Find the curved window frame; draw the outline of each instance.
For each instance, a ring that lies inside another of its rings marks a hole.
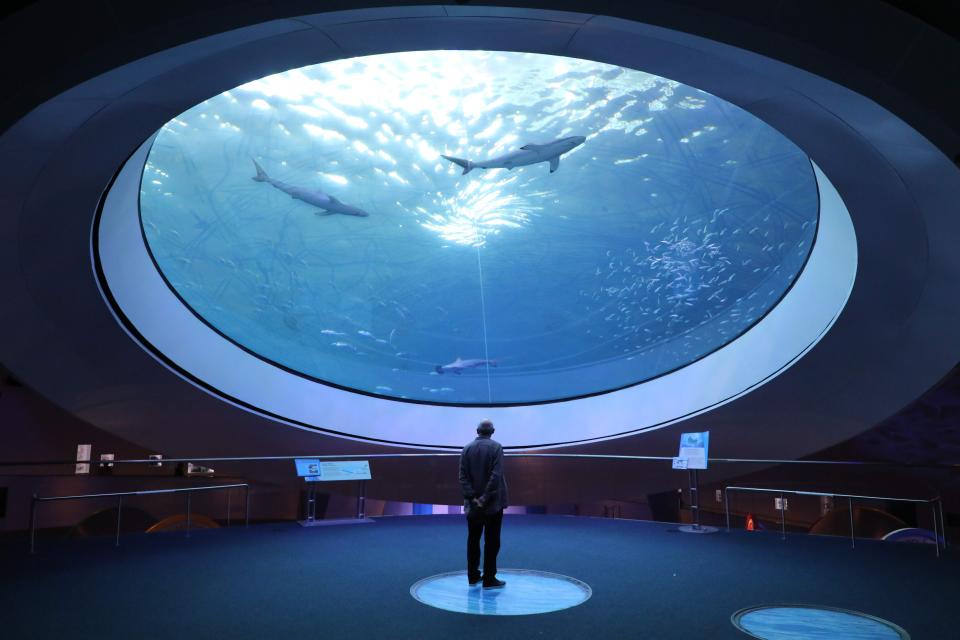
[[[812,239],[803,260],[787,286],[753,321],[698,355],[677,365],[653,374],[631,380],[625,383],[582,392],[541,399],[530,399],[483,402],[467,402],[452,400],[434,400],[427,397],[407,397],[360,388],[340,383],[333,379],[321,377],[285,364],[272,356],[253,349],[221,329],[199,311],[181,294],[167,275],[155,254],[144,225],[144,218],[141,203],[143,192],[142,188],[138,197],[137,208],[143,242],[156,269],[174,296],[212,331],[238,348],[270,365],[290,374],[299,376],[309,381],[345,391],[398,402],[443,406],[483,408],[527,406],[572,401],[616,392],[669,375],[706,357],[734,342],[764,319],[789,293],[806,267],[816,244],[818,228],[820,223],[820,194],[818,188],[815,195],[817,199]],[[708,324],[704,322],[676,335],[668,337],[650,345],[644,353],[653,352]],[[605,365],[605,361],[585,362],[576,368],[578,376],[589,376]],[[145,163],[150,161],[154,141],[162,133],[158,131],[149,143]],[[550,372],[533,372],[525,376],[532,378],[549,376]],[[816,182],[816,171],[808,157],[811,172]],[[685,89],[697,91],[696,87],[680,84]],[[147,170],[144,166],[140,179],[142,184]],[[722,98],[709,94],[713,99],[725,102]],[[757,118],[752,114],[746,113],[748,118]]]
[[[536,404],[469,407],[387,399],[319,383],[269,363],[224,338],[188,308],[165,282],[146,246],[139,214],[140,178],[153,137],[129,158],[104,196],[93,231],[94,255],[98,270],[113,305],[142,344],[149,345],[154,356],[192,383],[234,404],[293,425],[346,437],[423,448],[454,448],[462,444],[443,440],[450,424],[488,417],[524,425],[523,431],[498,435],[505,446],[516,448],[561,446],[614,438],[659,428],[730,402],[780,374],[816,344],[836,321],[852,290],[857,268],[856,236],[846,206],[821,170],[813,163],[820,199],[820,217],[815,240],[803,270],[778,304],[738,338],[693,363],[640,384],[575,399]],[[606,432],[605,424],[632,424],[632,428]],[[604,424],[595,424],[596,415],[604,415]]]

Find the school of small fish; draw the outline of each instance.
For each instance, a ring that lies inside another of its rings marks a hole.
[[[460,66],[476,57],[492,75],[466,74],[458,67],[432,73],[411,71],[432,52],[414,52],[406,57],[402,83],[383,56],[373,56],[365,63],[342,61],[269,76],[212,98],[164,125],[143,173],[141,207],[144,232],[161,270],[183,299],[223,333],[266,358],[324,380],[352,374],[351,385],[384,396],[449,402],[485,400],[491,375],[508,382],[525,372],[566,371],[600,362],[621,362],[624,380],[667,372],[702,356],[742,334],[776,304],[802,268],[816,232],[815,183],[805,155],[759,121],[712,96],[670,80],[608,65],[520,53],[533,70],[513,77],[503,53],[446,52]],[[544,170],[500,169],[463,176],[440,153],[479,158],[502,154],[527,142],[581,134],[587,137],[554,177]],[[313,215],[280,191],[250,186],[250,157],[269,157],[277,176],[309,176],[326,191],[372,212],[369,218]],[[764,163],[776,165],[793,192],[764,187]],[[515,281],[544,295],[541,300],[512,298],[502,291]],[[464,83],[460,102],[447,100],[432,83]],[[684,172],[701,177],[706,187],[672,184]],[[363,92],[344,84],[366,64]],[[553,281],[552,259],[564,262],[563,281]],[[497,366],[456,367],[457,361],[498,362]],[[194,131],[223,145],[200,145]],[[568,285],[566,298],[550,292]],[[736,129],[747,142],[731,139]]]

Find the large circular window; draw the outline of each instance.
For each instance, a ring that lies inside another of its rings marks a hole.
[[[168,284],[191,310],[218,333],[260,358],[308,378],[373,395],[446,404],[494,405],[546,402],[606,392],[650,380],[700,359],[742,335],[778,303],[800,273],[812,248],[818,222],[818,186],[808,157],[777,131],[745,111],[708,93],[658,76],[601,63],[537,54],[481,51],[426,51],[387,54],[327,62],[263,78],[213,97],[168,122],[154,139],[142,176],[139,211],[148,248]]]

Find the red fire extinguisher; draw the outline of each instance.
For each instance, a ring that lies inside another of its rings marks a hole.
[[[745,523],[745,527],[747,531],[755,531],[756,527],[754,519],[752,513],[748,513],[746,517]]]

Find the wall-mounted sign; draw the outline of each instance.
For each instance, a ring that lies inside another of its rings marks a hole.
[[[89,462],[91,458],[92,448],[92,444],[78,444],[76,457],[77,463],[75,469],[75,474],[90,474],[90,467]]]

